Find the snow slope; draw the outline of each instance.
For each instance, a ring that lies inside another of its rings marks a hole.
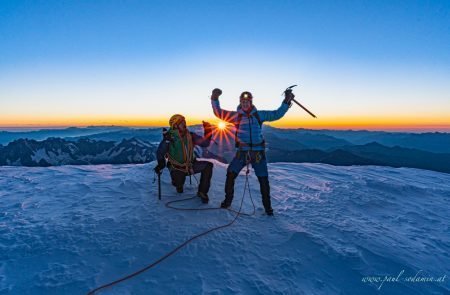
[[[257,211],[255,216],[242,216],[231,226],[196,240],[167,260],[137,277],[104,291],[99,294],[411,294],[442,294],[450,292],[450,217],[450,175],[417,169],[376,167],[338,167],[321,164],[302,164],[280,163],[269,165],[275,214],[274,219],[263,214],[256,177],[251,173],[250,184]],[[163,201],[157,201],[157,184],[152,184],[154,163],[139,165],[66,166],[42,168],[0,167],[0,294],[86,294],[89,290],[144,267],[195,234],[230,221],[235,215],[225,209],[199,212],[177,211],[164,207],[164,201],[190,196],[197,190],[187,182],[184,195],[177,195],[172,187],[166,170],[162,176]],[[222,199],[226,165],[216,162],[209,204],[203,206],[197,198],[182,205],[188,207],[217,207]],[[435,277],[448,276],[443,282],[385,282],[378,291],[379,284],[362,281],[365,276],[398,275],[403,269],[402,279],[417,273]],[[245,176],[240,176],[237,181],[234,208],[238,207]],[[248,197],[244,203],[244,211],[251,212],[252,207]]]

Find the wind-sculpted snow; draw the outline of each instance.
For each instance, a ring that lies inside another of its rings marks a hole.
[[[275,218],[263,214],[257,181],[254,175],[250,176],[251,191],[257,207],[256,216],[242,216],[231,226],[196,240],[160,264],[139,276],[106,290],[102,294],[444,294],[450,292],[450,220],[449,215],[450,175],[430,171],[402,168],[397,169],[372,166],[360,167],[338,167],[321,164],[303,164],[282,163],[269,165]],[[235,214],[225,210],[195,212],[171,210],[163,205],[165,201],[195,195],[196,187],[187,181],[184,194],[178,196],[172,186],[166,169],[162,178],[163,200],[158,202],[156,183],[152,183],[154,163],[139,165],[114,165],[42,167],[0,167],[0,294],[81,294],[144,267],[195,234],[230,221]],[[226,166],[214,161],[215,167],[209,205],[202,205],[197,198],[179,206],[186,207],[217,207],[222,200]],[[419,276],[436,278],[446,276],[442,282],[409,282],[405,280],[419,272]],[[388,275],[397,277],[403,271],[400,282],[369,283],[368,279]],[[244,175],[236,180],[236,196],[233,206],[237,210],[243,190]],[[245,198],[243,211],[251,213],[251,201]]]

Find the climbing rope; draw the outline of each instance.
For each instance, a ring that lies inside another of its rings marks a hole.
[[[165,204],[166,207],[172,209],[182,211],[200,211],[221,210],[225,210],[223,209],[225,208],[217,207],[197,208],[184,208],[176,207],[172,206],[172,204],[185,202],[185,201],[192,200],[198,198],[197,196],[193,196],[195,197],[190,197],[177,200],[170,201],[166,203]],[[253,207],[253,209],[252,213],[248,213],[240,212],[229,208],[224,209],[233,213],[238,213],[243,216],[253,216],[256,212],[256,210],[255,205],[250,193],[249,192],[251,202]],[[250,189],[247,182],[246,186],[250,192]],[[244,190],[246,189],[245,187]]]
[[[209,229],[194,236],[185,241],[155,261],[148,265],[130,274],[104,285],[98,287],[90,291],[89,291],[88,295],[93,295],[97,292],[104,289],[112,286],[132,278],[152,268],[171,256],[177,252],[185,246],[194,240],[215,231],[231,226],[237,219],[240,215],[247,216],[251,216],[255,214],[255,206],[251,194],[248,176],[249,178],[249,166],[250,162],[247,158],[246,168],[247,166],[244,188],[239,208],[239,210],[237,211],[231,209],[227,209],[227,210],[237,214],[234,217],[229,223]],[[172,201],[165,203],[166,207],[177,210],[188,211],[196,211],[213,210],[224,209],[215,207],[213,208],[178,208],[169,205],[175,203],[185,201],[193,199],[198,197],[194,197],[186,198],[179,200]],[[242,211],[243,203],[245,196],[246,189],[248,189],[250,198],[253,206],[253,213],[243,213]],[[198,181],[194,174],[194,178]]]
[[[175,207],[171,205],[177,203],[182,203],[186,201],[192,200],[198,198],[195,196],[192,197],[191,197],[170,201],[165,203],[165,206],[168,208],[181,211],[203,211],[218,210],[222,210],[225,208],[218,207],[196,208],[185,208]],[[248,180],[247,178],[244,187],[244,194],[247,188],[249,192],[249,196],[252,204],[253,209],[252,213],[249,213],[239,212],[240,215],[245,216],[251,216],[255,215],[256,211],[256,209],[251,193],[250,186]],[[238,211],[228,208],[224,209],[227,210],[233,213],[238,213]],[[197,178],[194,174],[193,176],[196,181],[198,185],[199,183]],[[248,178],[248,175],[245,177]],[[248,174],[247,171],[246,174]]]

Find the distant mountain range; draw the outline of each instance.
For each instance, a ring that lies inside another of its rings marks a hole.
[[[372,131],[334,130],[321,130],[299,129],[281,129],[268,126],[264,126],[264,133],[274,133],[279,137],[285,139],[294,140],[315,149],[327,150],[326,144],[331,148],[335,148],[340,145],[362,145],[374,142],[381,144],[388,147],[393,147],[397,146],[401,147],[417,149],[437,153],[450,153],[450,133],[435,132],[417,133]]]
[[[351,145],[362,145],[374,142],[390,147],[398,146],[408,148],[412,148],[437,153],[450,153],[450,133],[435,132],[419,133],[390,132],[374,131],[330,130],[292,129],[282,129],[264,125],[263,129],[267,142],[271,144],[278,144],[279,142],[288,143],[283,145],[293,150],[304,149],[319,149],[325,151],[334,148]],[[17,139],[24,138],[39,140],[44,140],[50,137],[59,137],[75,141],[81,138],[88,138],[97,140],[112,141],[120,141],[123,139],[137,138],[148,142],[159,142],[161,138],[161,128],[134,128],[115,126],[103,126],[101,127],[88,127],[84,128],[74,127],[63,129],[53,129],[24,132],[20,132],[0,131],[0,144],[5,145]],[[192,130],[202,132],[201,126],[197,125],[188,127]]]
[[[434,153],[413,149],[398,147],[387,147],[378,143],[373,142],[363,145],[354,145],[333,149],[329,151],[325,151],[316,149],[307,149],[291,151],[277,148],[268,150],[267,155],[271,162],[296,162],[300,163],[304,162],[323,163],[342,166],[357,165],[372,165],[396,167],[404,167],[426,169],[441,172],[450,173],[450,153]]]
[[[22,132],[16,131],[0,131],[0,144],[5,145],[15,140],[20,139],[25,139],[44,140],[51,137],[58,137],[62,138],[86,136],[108,132],[113,132],[118,130],[131,129],[125,127],[107,126],[97,127],[86,127],[82,128],[78,127],[72,127],[61,129],[43,129],[39,130]]]
[[[289,129],[281,129],[268,126],[264,126],[263,130],[267,145],[268,162],[313,162],[337,165],[374,165],[418,168],[450,173],[450,133],[407,133],[356,131]],[[0,144],[0,165],[46,166],[71,164],[142,163],[154,160],[157,146],[162,137],[162,128],[132,128],[112,126],[108,127],[70,128],[59,130],[45,130],[26,132],[0,132],[0,142],[7,143],[6,147]],[[208,149],[197,149],[200,156],[207,158],[213,158],[226,163],[230,161],[235,153],[234,138],[218,142],[218,136]],[[196,125],[188,128],[198,134],[203,134],[202,126]]]
[[[77,141],[69,141],[59,138],[49,138],[42,141],[26,139],[19,139],[12,142],[5,146],[0,146],[0,165],[23,166],[45,166],[68,165],[101,164],[114,164],[145,163],[155,160],[155,153],[157,146],[134,138],[130,139],[124,139],[120,142],[106,141],[97,141],[89,139],[81,139]]]

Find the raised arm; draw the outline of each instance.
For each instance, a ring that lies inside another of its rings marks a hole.
[[[208,147],[210,144],[210,138],[200,136],[195,133],[191,132],[191,133],[193,144],[202,147]]]
[[[265,122],[275,121],[280,119],[285,115],[292,103],[292,99],[296,96],[291,92],[287,94],[286,94],[284,99],[281,105],[277,110],[269,111],[258,111],[261,121],[267,121]]]
[[[224,121],[234,124],[236,120],[237,116],[237,112],[233,111],[230,111],[221,109],[219,101],[219,97],[222,93],[223,92],[219,89],[217,88],[213,90],[211,97],[211,103],[215,116]]]
[[[204,136],[203,137],[196,134],[192,132],[191,133],[193,144],[202,147],[208,147],[210,144],[212,136],[212,125],[207,122],[203,122],[204,134]]]
[[[258,111],[261,121],[266,122],[275,121],[280,119],[285,115],[289,108],[289,105],[283,102],[280,107],[276,110],[270,111]]]

